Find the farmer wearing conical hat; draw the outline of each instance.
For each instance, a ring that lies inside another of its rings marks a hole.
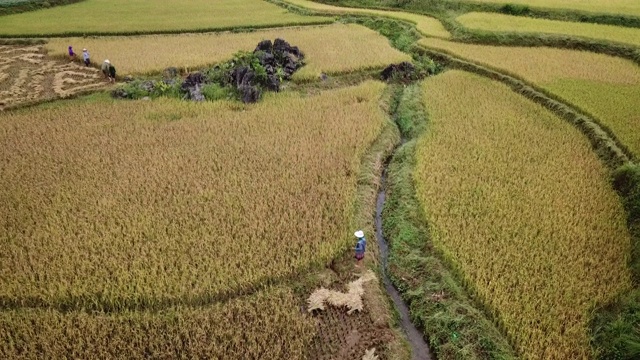
[[[361,230],[357,230],[354,234],[357,239],[358,239],[355,248],[355,257],[357,261],[357,265],[358,267],[361,261],[364,257],[366,248],[366,240],[364,236],[364,232]]]
[[[83,58],[85,66],[88,67],[90,64],[90,56],[88,51],[85,47],[83,50]]]
[[[107,58],[103,63],[101,67],[102,72],[105,77],[105,79],[109,80],[109,72],[110,62]]]

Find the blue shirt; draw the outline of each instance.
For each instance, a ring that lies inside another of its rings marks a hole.
[[[359,239],[356,245],[355,251],[359,253],[364,252],[365,252],[366,246],[366,240],[363,236],[363,238],[359,238]]]

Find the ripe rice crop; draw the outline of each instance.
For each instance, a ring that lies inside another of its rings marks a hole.
[[[486,13],[470,12],[458,17],[456,20],[468,28],[487,31],[493,31],[527,33],[540,33],[557,34],[617,42],[636,46],[640,46],[640,29],[597,24],[570,22],[507,15],[495,13]]]
[[[572,126],[543,108],[513,93],[507,86],[469,73],[450,71],[424,82],[424,96],[430,115],[430,128],[417,144],[417,163],[414,175],[418,198],[424,207],[434,245],[453,266],[460,271],[466,284],[489,311],[524,359],[574,359],[591,357],[588,328],[589,312],[594,304],[607,302],[631,285],[627,262],[630,251],[630,237],[625,224],[625,213],[616,194],[609,185],[607,170],[593,153],[587,140]]]
[[[509,4],[526,5],[533,7],[547,8],[556,10],[561,9],[574,10],[601,13],[610,13],[624,15],[640,16],[640,3],[636,0],[564,0],[560,1],[556,0],[473,0],[473,2],[484,2],[504,4],[509,3]]]
[[[74,4],[18,14],[3,16],[0,25],[0,35],[45,35],[101,33],[121,33],[167,31],[180,31],[206,29],[229,29],[239,27],[261,27],[277,25],[287,25],[317,23],[326,23],[329,18],[305,16],[291,13],[273,4],[259,0],[86,0]]]
[[[289,289],[275,288],[247,297],[200,307],[175,306],[156,312],[143,311],[108,314],[73,311],[66,313],[45,309],[4,310],[0,312],[0,355],[3,359],[30,358],[60,359],[64,358],[87,359],[112,359],[121,358],[126,354],[126,359],[174,359],[178,358],[237,359],[302,359],[316,330],[314,321],[301,312],[298,301]]]
[[[240,50],[253,51],[259,41],[280,37],[297,46],[305,53],[307,64],[295,74],[295,79],[317,78],[321,72],[330,73],[346,72],[369,68],[381,67],[393,62],[410,61],[411,57],[391,47],[387,39],[376,32],[360,25],[350,24],[336,24],[328,26],[274,29],[245,33],[189,34],[160,36],[154,35],[130,37],[68,38],[51,39],[46,47],[51,55],[64,56],[68,45],[74,45],[76,49],[88,48],[93,59],[100,62],[108,58],[122,74],[160,71],[171,66],[191,69],[224,61]]]
[[[424,15],[398,11],[389,11],[372,9],[358,8],[341,7],[318,3],[306,0],[284,0],[284,2],[289,3],[304,8],[324,13],[333,14],[354,14],[379,16],[401,20],[416,24],[417,30],[426,36],[442,38],[451,38],[451,34],[446,30],[440,21],[435,18]]]
[[[350,224],[360,159],[381,130],[387,118],[378,103],[384,83],[367,82],[359,86],[304,96],[293,93],[269,94],[258,104],[247,106],[225,101],[197,103],[168,99],[149,101],[75,101],[2,115],[0,123],[0,243],[0,306],[51,306],[64,308],[121,309],[153,308],[168,303],[201,304],[297,274],[312,265],[328,261],[345,249],[351,239]]]
[[[556,96],[574,105],[593,116],[614,132],[616,137],[636,155],[640,154],[640,100],[640,68],[631,61],[606,55],[580,51],[538,47],[534,48],[524,47],[488,46],[458,43],[436,39],[421,39],[420,44],[426,47],[444,51],[455,55],[514,75],[539,86]]]

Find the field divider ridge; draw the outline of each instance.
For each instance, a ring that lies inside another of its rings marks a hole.
[[[188,29],[167,30],[147,31],[132,31],[110,32],[80,32],[76,31],[53,34],[0,34],[0,40],[5,39],[31,39],[54,38],[80,37],[97,36],[129,36],[152,35],[172,35],[194,33],[196,34],[203,33],[238,32],[251,32],[257,30],[286,28],[293,27],[299,27],[327,25],[334,23],[334,19],[330,19],[311,23],[305,22],[296,22],[277,24],[270,24],[250,26],[230,26],[210,28]]]

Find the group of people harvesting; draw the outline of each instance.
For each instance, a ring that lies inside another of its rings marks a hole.
[[[101,67],[102,72],[106,79],[110,82],[114,83],[116,78],[116,69],[107,58],[103,63]],[[88,51],[85,47],[83,50],[83,61],[86,67],[90,66],[91,63],[90,56]],[[71,45],[68,48],[68,53],[71,61],[75,60],[76,54]]]

